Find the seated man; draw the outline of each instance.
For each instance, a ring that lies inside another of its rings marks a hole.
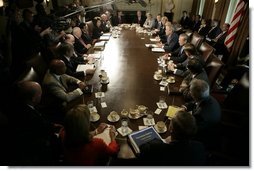
[[[206,71],[204,69],[202,64],[199,59],[195,58],[189,60],[187,66],[189,73],[183,80],[180,86],[180,87],[179,91],[182,92],[186,101],[189,100],[191,100],[190,88],[190,84],[193,79],[200,79],[208,83],[209,86],[209,80]]]
[[[174,51],[177,47],[178,49],[179,44],[178,43],[178,35],[174,32],[174,28],[171,24],[171,27],[170,25],[166,25],[166,31],[165,29],[167,39],[166,43],[164,45],[161,43],[156,44],[159,45],[157,46],[163,48],[166,52],[170,52]]]
[[[172,60],[175,63],[180,63],[184,62],[187,58],[187,56],[184,50],[184,45],[187,43],[188,37],[185,33],[181,34],[179,37],[179,42],[178,40],[180,47],[176,49],[176,50],[171,53],[166,54],[164,57],[164,59]]]
[[[151,13],[147,13],[146,15],[147,17],[143,25],[144,28],[147,29],[152,29],[154,27],[155,23],[154,18],[153,18]]]
[[[54,141],[56,137],[54,134],[57,127],[63,127],[58,124],[54,124],[48,121],[35,107],[40,103],[41,99],[42,91],[41,86],[37,82],[29,81],[25,81],[18,83],[17,88],[17,103],[12,111],[13,115],[11,120],[11,124],[16,125],[13,128],[13,132],[12,136],[14,145],[13,144],[14,150],[13,161],[15,161],[14,165],[48,165],[53,162],[53,155],[52,150]]]
[[[185,104],[185,107],[187,111],[192,111],[192,115],[195,117],[197,124],[198,128],[197,139],[201,140],[206,143],[206,145],[210,144],[209,140],[211,140],[212,136],[212,135],[216,134],[216,129],[215,129],[217,125],[220,121],[221,115],[221,111],[220,106],[216,99],[214,99],[211,95],[210,97],[209,89],[209,85],[206,81],[198,79],[194,79],[190,84],[190,93],[194,101]]]
[[[177,64],[170,62],[168,64],[167,70],[168,69],[167,73],[172,73],[172,72],[177,75],[185,77],[187,73],[190,73],[185,71],[187,71],[187,65],[189,60],[195,58],[200,59],[203,65],[204,65],[204,62],[198,54],[198,53],[194,45],[190,43],[186,43],[183,47],[184,51],[187,56],[187,59],[181,63],[177,63]],[[167,58],[165,55],[164,59]]]
[[[197,128],[195,118],[189,113],[183,111],[179,111],[171,120],[169,127],[169,132],[170,130],[171,136],[166,139],[167,143],[164,143],[156,139],[148,143],[144,144],[140,147],[140,151],[141,151],[139,159],[141,165],[166,166],[195,166],[204,165],[206,159],[205,154],[205,149],[203,144],[199,142],[190,139],[196,134]]]
[[[212,27],[207,34],[206,39],[208,40],[215,39],[222,31],[219,26],[219,21],[217,20],[213,20],[212,23]]]
[[[141,27],[143,27],[143,25],[146,19],[146,17],[142,15],[141,11],[137,11],[137,14],[134,18],[132,22],[133,23],[140,24]]]
[[[101,28],[104,33],[105,33],[109,32],[111,27],[112,27],[109,21],[108,20],[108,16],[106,14],[102,14],[101,17]]]
[[[77,54],[82,56],[83,55],[87,53],[87,51],[93,46],[90,44],[86,44],[82,38],[81,35],[82,37],[82,32],[80,28],[78,27],[74,27],[73,30],[73,35],[75,38],[74,48]]]
[[[74,49],[73,45],[66,43],[61,43],[58,48],[59,58],[65,63],[66,67],[66,74],[70,75],[71,76],[76,77],[78,78],[83,77],[87,74],[93,74],[95,70],[96,69],[88,69],[84,71],[76,71],[78,64],[84,64],[85,62],[83,57],[83,62],[80,61],[82,60],[75,60],[80,57],[73,57],[74,53]]]
[[[61,60],[52,60],[50,64],[48,72],[46,73],[43,81],[43,85],[44,85],[47,91],[56,101],[62,103],[65,107],[66,103],[67,103],[79,97],[83,94],[83,90],[86,88],[86,84],[83,82],[73,77],[66,74],[65,75],[66,70],[66,66],[64,62]],[[71,85],[71,84],[79,86],[75,90],[71,91],[69,91],[69,85]]]

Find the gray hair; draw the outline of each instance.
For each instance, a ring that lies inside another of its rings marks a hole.
[[[181,33],[179,37],[183,37],[186,43],[188,39],[188,35],[184,33],[182,33],[182,35]]]
[[[203,80],[197,79],[193,79],[190,84],[190,92],[194,100],[199,101],[205,98],[209,97],[209,86],[207,82]]]

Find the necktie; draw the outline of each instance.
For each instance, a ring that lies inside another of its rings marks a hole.
[[[224,33],[223,32],[219,34],[215,39],[216,40],[218,40]]]

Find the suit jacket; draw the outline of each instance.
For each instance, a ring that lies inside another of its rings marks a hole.
[[[49,93],[57,99],[62,101],[63,102],[70,102],[70,101],[75,99],[80,96],[80,89],[78,88],[74,90],[69,92],[69,84],[77,84],[80,80],[66,74],[61,75],[60,77],[62,81],[58,80],[52,73],[48,71],[45,75],[43,82],[43,84]]]
[[[199,22],[194,22],[192,30],[194,31],[192,32],[197,31],[198,31],[199,27],[200,29],[201,21],[197,21]]]
[[[74,46],[75,51],[77,54],[78,55],[82,55],[87,53],[88,49],[75,37],[75,41]]]
[[[180,21],[181,26],[185,29],[189,28],[190,20],[188,16],[184,18],[183,16]]]
[[[82,36],[81,37],[85,43],[86,44],[92,44],[92,42],[93,40],[89,34],[82,31]]]
[[[101,28],[99,28],[96,26],[94,26],[92,34],[92,38],[95,39],[99,39],[102,34],[101,32],[102,32]]]
[[[176,33],[172,33],[172,35],[167,37],[167,41],[165,45],[164,46],[164,50],[167,52],[171,52],[177,48],[179,46],[178,41],[178,35]]]
[[[113,26],[118,26],[118,24],[121,24],[125,23],[125,20],[123,16],[121,16],[121,20],[117,17],[119,16],[114,16],[113,19]]]
[[[160,30],[162,26],[162,22],[160,21],[159,23],[157,19],[155,19],[154,25],[154,29],[156,29]]]
[[[51,159],[52,154],[50,152],[50,145],[51,139],[54,134],[54,129],[53,125],[44,118],[42,114],[35,109],[19,101],[20,104],[16,105],[14,110],[13,117],[11,121],[13,125],[13,132],[12,136],[13,140],[13,150],[15,151],[14,160],[12,164],[17,165],[23,164],[32,165],[36,165],[49,162]]]
[[[101,30],[105,33],[109,32],[110,30],[110,28],[108,27],[106,22],[104,21],[102,21],[101,24]]]
[[[78,65],[72,58],[69,60],[68,61],[65,57],[61,57],[61,60],[63,60],[66,66],[66,74],[77,78],[84,77],[85,75],[83,71],[76,72],[77,65]]]
[[[141,145],[140,150],[141,151],[140,155],[138,159],[140,161],[140,165],[162,166],[196,166],[205,165],[206,157],[205,158],[206,154],[205,148],[203,144],[199,142],[190,140],[177,140],[173,141],[168,144],[161,142],[156,139],[152,141],[145,144]]]
[[[208,38],[213,39],[217,37],[222,31],[219,27],[218,25],[217,27],[213,28],[210,29],[207,35]]]
[[[187,58],[187,56],[184,50],[182,50],[183,46],[181,46],[178,48],[173,52],[171,54],[170,60],[173,60],[174,63],[180,63],[184,62]]]
[[[208,33],[210,29],[210,27],[206,25],[206,26],[199,29],[198,32],[201,36],[206,36]]]
[[[144,23],[146,19],[146,17],[142,15],[141,14],[141,18],[139,21],[138,18],[139,17],[135,16],[132,23],[135,23],[140,24],[140,25],[142,28]]]

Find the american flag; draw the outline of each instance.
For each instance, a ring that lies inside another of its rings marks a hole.
[[[227,36],[224,43],[225,43],[226,46],[230,51],[231,49],[235,39],[238,28],[241,22],[242,17],[246,8],[246,4],[244,0],[238,0],[237,6],[234,13],[230,26],[229,30],[228,31]]]

